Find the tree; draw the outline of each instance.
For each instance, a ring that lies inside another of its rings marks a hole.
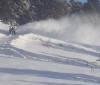
[[[100,14],[100,0],[88,0],[88,2],[84,5],[84,9],[88,12],[94,12],[98,13],[99,12]]]
[[[81,2],[77,1],[77,2],[74,0],[70,0],[70,2],[72,14],[75,13],[81,12],[80,11],[82,8],[83,4]]]

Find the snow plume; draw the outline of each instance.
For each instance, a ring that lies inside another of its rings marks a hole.
[[[75,15],[70,17],[65,17],[57,20],[51,19],[41,21],[30,23],[27,24],[19,27],[20,28],[25,32],[23,33],[31,32],[43,35],[50,37],[51,37],[64,40],[65,41],[71,41],[84,43],[89,44],[94,44],[98,45],[96,44],[100,45],[100,39],[99,41],[100,32],[100,28],[99,21],[100,23],[98,15],[83,15],[77,16]]]

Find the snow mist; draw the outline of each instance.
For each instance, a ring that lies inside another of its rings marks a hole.
[[[88,44],[96,45],[100,45],[100,39],[99,41],[100,31],[100,26],[99,21],[100,23],[99,19],[100,20],[98,16],[99,15],[93,14],[95,15],[85,15],[87,16],[83,15],[79,16],[75,15],[70,17],[64,17],[60,19],[56,20],[52,19],[44,20],[36,22],[30,23],[27,24],[19,27],[20,28],[25,32],[23,33],[27,32],[25,33],[31,32],[43,35],[50,37],[51,37],[59,39],[66,41],[71,41],[83,43]]]
[[[79,15],[74,15],[70,17],[64,17],[60,19],[54,20],[56,19],[51,19],[39,21],[38,22],[28,23],[24,25],[20,26],[16,28],[17,34],[20,35],[32,33],[43,35],[45,36],[54,38],[66,41],[77,42],[94,45],[100,45],[100,38],[99,40],[100,32],[100,23],[99,25],[100,20],[99,16],[95,14],[93,16],[93,14],[91,15],[83,15],[77,16]],[[9,26],[0,22],[0,27],[1,33],[4,32],[4,33],[5,34],[9,32],[5,32],[6,31],[8,31]],[[6,30],[4,31],[1,30]]]

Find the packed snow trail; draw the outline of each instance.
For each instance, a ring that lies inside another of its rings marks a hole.
[[[0,29],[3,31],[0,31],[0,85],[100,85],[100,62],[96,60],[100,59],[99,55],[99,51],[100,53],[99,46],[96,50],[96,46],[92,46],[76,43],[71,42],[67,42],[55,39],[40,35],[34,34],[30,32],[26,32],[22,34],[17,34],[13,36],[8,36],[8,33],[6,29]]]

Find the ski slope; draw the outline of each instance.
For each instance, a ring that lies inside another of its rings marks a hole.
[[[99,62],[100,56],[100,47],[98,46],[93,46],[80,43],[68,42],[63,41],[40,35],[29,32],[25,32],[21,34],[21,31],[19,30],[20,33],[14,36],[10,36],[8,32],[8,25],[4,25],[3,23],[2,29],[0,26],[0,85],[100,85],[100,60]]]

